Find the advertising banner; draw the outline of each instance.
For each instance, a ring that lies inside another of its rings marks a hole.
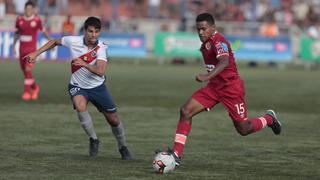
[[[108,46],[108,50],[107,55],[109,57],[146,57],[146,43],[144,35],[134,34],[105,34],[101,33],[100,40],[104,42],[107,42]],[[6,32],[2,31],[4,32],[0,32],[0,59],[4,60],[9,59],[13,60],[18,58],[20,56],[13,57],[13,46],[14,32]],[[54,60],[61,61],[70,59],[70,53],[68,49],[62,46],[59,46],[47,52],[44,52],[40,57],[40,59],[45,59],[50,61]],[[48,40],[39,32],[38,39],[38,47],[44,45]],[[61,38],[61,34],[49,34],[53,38]],[[15,46],[17,54],[19,52],[18,48],[19,44]]]
[[[146,43],[145,36],[141,34],[108,34],[104,33],[100,35],[101,38],[100,38],[103,42],[107,42],[108,46],[108,56],[113,57],[144,57],[147,55],[146,50]]]
[[[230,41],[233,51],[235,55],[236,59],[244,60],[257,61],[268,61],[285,62],[289,62],[293,59],[291,43],[289,37],[266,38],[262,37],[245,37],[229,36],[225,37]]]
[[[300,54],[301,60],[305,61],[314,62],[320,62],[320,42],[319,40],[315,40],[307,37],[302,37],[300,41]]]
[[[288,62],[292,60],[291,40],[287,37],[269,38],[259,37],[225,36],[226,38],[231,44],[236,60],[261,61],[277,61]],[[154,53],[156,56],[179,57],[201,57],[199,49],[201,45],[198,35],[194,34],[186,33],[157,33],[155,36]]]
[[[157,56],[178,57],[202,57],[201,54],[199,50],[201,45],[201,43],[197,35],[193,33],[166,33],[160,32],[155,34],[154,43],[154,55]]]

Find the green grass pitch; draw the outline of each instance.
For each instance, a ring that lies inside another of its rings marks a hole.
[[[264,180],[277,179],[320,179],[320,173],[320,70],[306,71],[298,67],[288,66],[284,69],[280,70],[261,67],[250,69],[243,65],[238,68],[245,83],[249,117],[263,114],[267,108],[275,109],[283,125],[283,133],[276,137],[269,128],[243,138],[237,134],[227,113],[220,104],[209,112],[202,113],[193,118],[193,127],[187,142],[181,166],[171,174],[161,175],[152,172],[153,151],[157,148],[165,148],[172,145],[177,121],[179,117],[179,109],[192,92],[203,85],[194,81],[195,74],[205,71],[201,65],[189,64],[180,66],[143,62],[139,64],[113,60],[107,71],[107,85],[118,107],[118,112],[124,123],[128,144],[135,159],[127,162],[121,160],[110,127],[92,105],[88,106],[101,142],[100,154],[95,158],[89,158],[88,153],[88,140],[77,119],[67,92],[67,86],[70,76],[70,65],[66,63],[41,62],[35,66],[34,74],[41,87],[40,100],[33,102],[22,102],[20,98],[23,87],[23,78],[17,62],[0,61],[0,179],[55,179],[59,180],[104,179],[148,180],[153,179],[259,179]]]

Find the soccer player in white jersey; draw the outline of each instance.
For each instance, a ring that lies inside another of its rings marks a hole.
[[[71,52],[72,59],[71,64],[72,74],[69,86],[69,93],[72,99],[73,105],[77,112],[78,117],[84,130],[89,137],[90,144],[89,151],[90,156],[96,156],[98,152],[99,144],[100,143],[95,132],[91,118],[87,110],[87,105],[89,101],[103,114],[106,120],[110,125],[118,144],[119,151],[123,160],[129,160],[132,158],[127,146],[123,126],[117,114],[115,105],[104,83],[105,81],[105,75],[107,64],[107,45],[98,40],[101,28],[101,21],[95,17],[89,17],[84,24],[84,36],[65,36],[60,39],[51,40],[37,50],[27,55],[26,57],[30,63],[34,63],[37,57],[42,53],[57,46],[63,45],[68,48]]]

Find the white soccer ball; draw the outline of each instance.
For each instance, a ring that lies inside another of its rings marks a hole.
[[[175,161],[174,156],[169,153],[164,151],[156,154],[153,161],[153,168],[155,172],[162,174],[168,173],[174,170],[175,168]]]

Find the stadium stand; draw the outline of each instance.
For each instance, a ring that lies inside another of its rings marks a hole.
[[[191,32],[195,30],[194,25],[194,19],[197,14],[205,11],[213,13],[218,23],[218,29],[225,34],[240,35],[259,35],[259,30],[263,24],[264,17],[272,17],[279,28],[279,36],[289,36],[293,43],[294,52],[299,52],[299,43],[296,35],[308,35],[308,29],[318,21],[320,16],[320,1],[314,0],[307,1],[299,0],[232,0],[228,1],[220,0],[187,0],[183,1],[175,0],[47,0],[34,0],[38,5],[38,14],[43,18],[51,33],[61,33],[63,23],[69,13],[72,17],[75,34],[79,33],[81,29],[83,20],[89,15],[101,17],[104,22],[103,31],[108,32],[140,33],[145,35],[148,49],[152,49],[154,33],[161,31],[173,32],[182,31],[187,31]],[[14,30],[14,22],[17,15],[19,13],[16,1],[8,0],[0,0],[0,30]]]

